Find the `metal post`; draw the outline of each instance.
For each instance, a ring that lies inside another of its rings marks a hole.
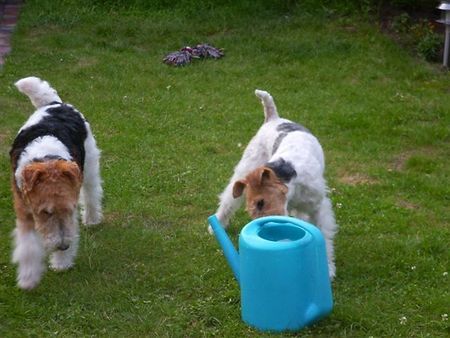
[[[448,61],[450,45],[450,0],[445,0],[447,1],[442,1],[440,5],[437,8],[442,11],[442,15],[440,20],[435,20],[438,22],[445,25],[445,40],[443,58],[443,66],[448,68]]]
[[[448,59],[450,40],[450,26],[448,25],[446,25],[445,32],[445,41],[444,48],[443,61],[443,65],[444,67],[448,67]]]

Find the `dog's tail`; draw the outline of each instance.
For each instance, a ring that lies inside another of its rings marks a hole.
[[[55,89],[50,86],[48,82],[42,80],[36,77],[26,77],[16,82],[15,85],[19,91],[23,93],[29,97],[32,103],[36,108],[40,108],[53,102],[62,102]]]
[[[264,122],[268,122],[275,119],[279,118],[278,112],[273,99],[271,95],[268,92],[256,89],[255,91],[255,95],[261,99],[264,108],[265,120]]]

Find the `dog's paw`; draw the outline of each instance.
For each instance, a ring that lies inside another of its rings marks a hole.
[[[87,226],[94,225],[101,223],[103,217],[101,211],[96,211],[90,212],[86,210],[87,211],[82,212],[82,220],[83,224]]]
[[[53,252],[50,258],[50,269],[56,271],[64,271],[70,269],[74,264],[73,259],[75,259],[71,256],[66,255],[62,252]]]
[[[17,283],[18,287],[24,290],[31,290],[35,288],[39,283],[41,279],[42,274],[21,274],[18,278]]]
[[[64,271],[70,269],[75,264],[72,262],[50,262],[50,269],[54,271]]]
[[[39,283],[39,281],[29,280],[19,280],[18,283],[18,287],[22,289],[23,290],[31,290],[35,288]]]

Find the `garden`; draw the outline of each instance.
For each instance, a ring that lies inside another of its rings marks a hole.
[[[449,337],[450,271],[450,76],[437,57],[428,58],[430,48],[405,37],[400,43],[377,24],[375,1],[178,1],[30,0],[24,3],[11,41],[12,49],[0,71],[0,337],[48,336],[169,337],[271,337],[245,324],[240,317],[240,291],[214,237],[207,232],[207,217],[216,211],[219,194],[225,187],[245,147],[264,120],[262,107],[254,89],[270,91],[282,116],[306,126],[320,140],[326,156],[326,176],[339,230],[335,242],[337,275],[332,284],[334,307],[331,314],[311,327],[281,336],[318,337]],[[89,121],[102,152],[101,169],[104,192],[104,222],[94,227],[81,227],[79,252],[73,268],[65,272],[47,271],[37,289],[27,292],[16,287],[16,266],[11,263],[12,237],[15,221],[12,203],[9,151],[15,135],[34,109],[30,103],[13,85],[18,79],[33,75],[46,80],[57,90],[61,98],[77,107]],[[178,68],[162,62],[168,53],[203,43],[223,49],[224,56],[217,59],[196,59]],[[431,28],[402,13],[392,22],[390,33],[424,32]],[[236,244],[241,227],[251,220],[243,208],[233,217],[228,233]],[[441,30],[433,30],[441,44],[444,40]]]

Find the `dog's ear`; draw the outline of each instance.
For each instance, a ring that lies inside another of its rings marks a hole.
[[[267,182],[275,182],[279,181],[278,177],[272,169],[266,167],[262,167],[261,170],[259,181],[260,184],[262,185]]]
[[[64,161],[65,162],[61,162],[61,170],[63,175],[68,178],[73,185],[77,186],[81,185],[81,172],[77,164],[72,162],[68,162]]]
[[[245,188],[247,184],[247,181],[245,180],[239,180],[235,182],[233,188],[233,197],[236,198],[240,197],[242,195]]]
[[[30,192],[33,188],[39,181],[44,172],[42,169],[33,165],[29,165],[24,168],[22,172],[23,184],[22,183],[23,190],[25,193]]]
[[[260,180],[260,184],[263,185],[268,183],[276,186],[280,189],[282,193],[286,194],[288,192],[288,188],[279,178],[272,169],[265,167],[264,167],[261,172]]]
[[[261,169],[260,183],[261,185],[266,181],[274,180],[276,177],[276,176],[272,169],[265,167]]]

